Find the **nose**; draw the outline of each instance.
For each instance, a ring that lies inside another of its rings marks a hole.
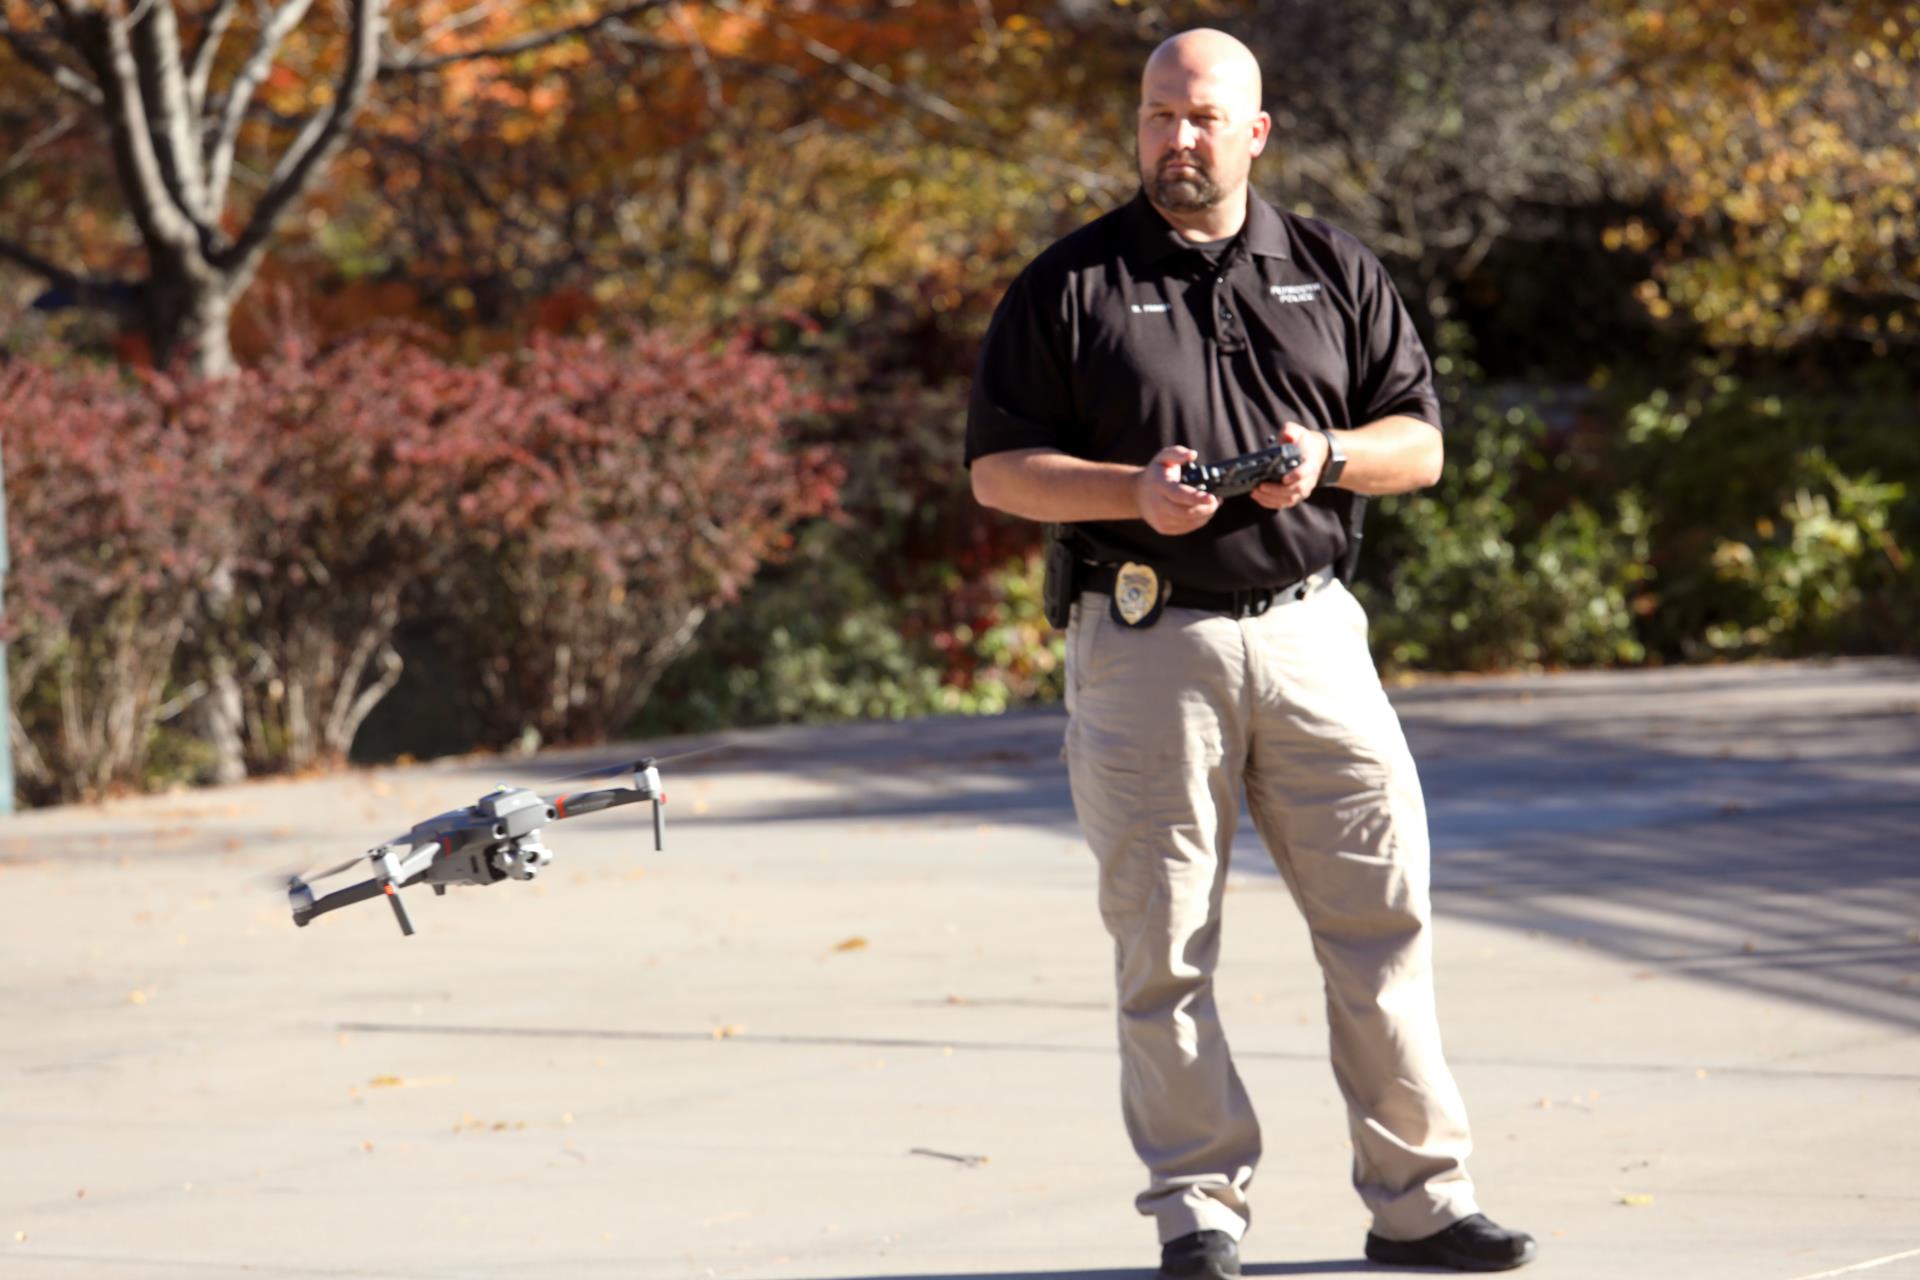
[[[1189,150],[1196,146],[1201,136],[1199,128],[1191,121],[1183,118],[1177,123],[1174,138],[1176,148],[1182,151]]]

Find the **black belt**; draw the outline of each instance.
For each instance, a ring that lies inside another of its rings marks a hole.
[[[1323,569],[1300,580],[1278,586],[1227,591],[1212,591],[1174,584],[1166,602],[1173,607],[1188,608],[1221,613],[1236,618],[1260,616],[1273,607],[1305,598],[1317,585],[1330,577],[1329,570]],[[1079,568],[1077,586],[1079,590],[1112,595],[1118,565],[1083,563]]]

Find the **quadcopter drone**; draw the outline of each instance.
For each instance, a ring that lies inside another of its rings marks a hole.
[[[632,785],[545,798],[530,789],[501,785],[466,808],[449,811],[416,824],[409,833],[311,878],[322,881],[367,860],[376,871],[371,878],[316,898],[308,879],[294,874],[285,882],[294,923],[300,927],[333,910],[381,896],[388,900],[404,936],[415,932],[399,889],[425,882],[442,896],[450,884],[492,884],[506,879],[531,880],[552,860],[552,852],[540,839],[540,829],[548,823],[643,801],[652,801],[655,850],[665,849],[664,795],[656,758],[647,758],[619,768],[575,777],[631,773]]]

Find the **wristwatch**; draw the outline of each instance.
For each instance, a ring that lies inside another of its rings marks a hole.
[[[1337,484],[1343,473],[1347,460],[1344,452],[1334,431],[1326,428],[1317,428],[1326,439],[1329,447],[1329,453],[1317,484],[1330,486]]]

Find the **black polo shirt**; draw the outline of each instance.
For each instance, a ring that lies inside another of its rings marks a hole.
[[[965,461],[1001,451],[1046,447],[1089,460],[1144,464],[1165,445],[1186,444],[1208,462],[1269,446],[1285,421],[1346,430],[1401,413],[1441,425],[1429,360],[1383,267],[1355,238],[1323,222],[1280,211],[1251,193],[1245,228],[1216,263],[1176,233],[1143,196],[1064,237],[1036,258],[1011,285],[988,330],[969,407]],[[1245,496],[1226,500],[1207,526],[1177,538],[1158,534],[1140,519],[1079,524],[1100,558],[1151,562],[1174,582],[1212,590],[1281,585],[1336,562],[1348,545],[1358,495],[1325,487],[1291,510],[1272,512]]]

